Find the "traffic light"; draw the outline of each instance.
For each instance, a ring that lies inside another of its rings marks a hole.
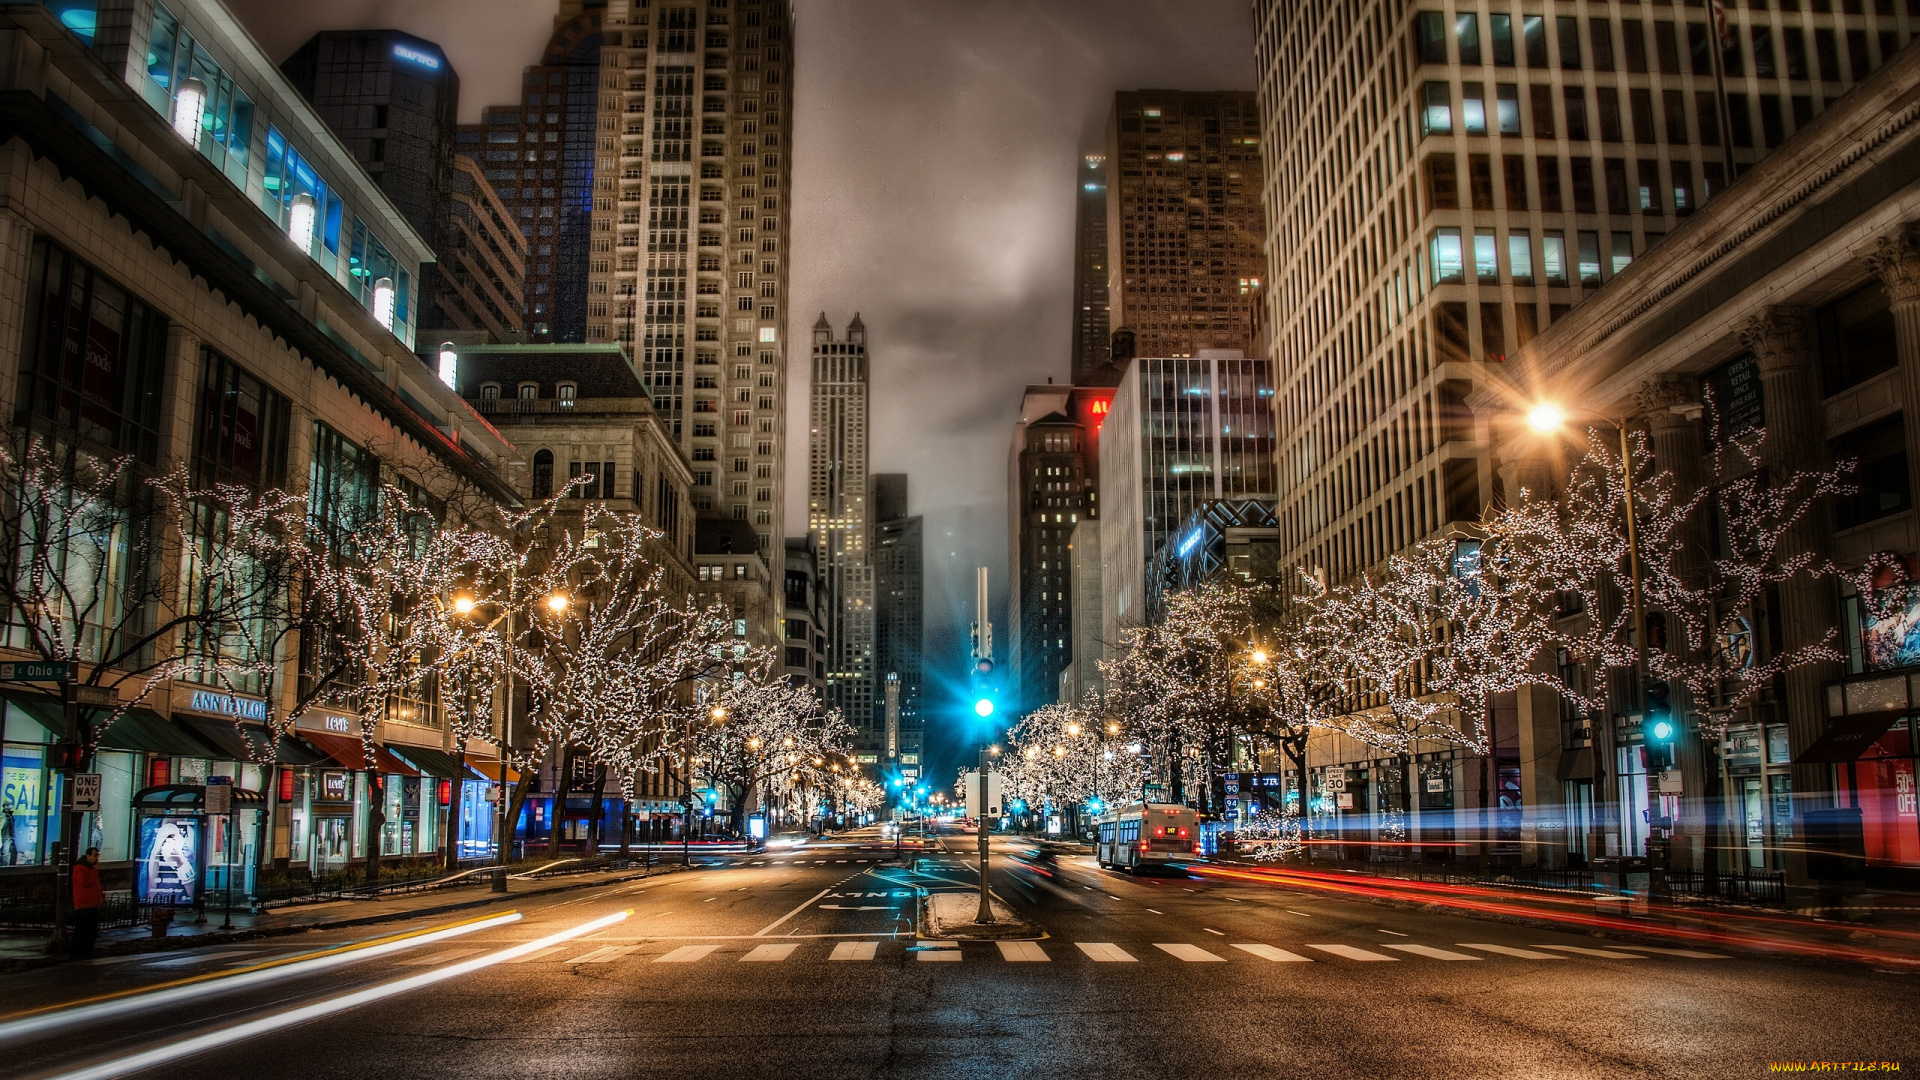
[[[1663,680],[1649,679],[1645,689],[1645,716],[1643,722],[1643,736],[1650,772],[1675,768],[1675,744],[1678,731],[1672,710],[1670,686]]]
[[[991,658],[976,658],[971,681],[971,697],[973,709],[977,716],[984,719],[992,716],[996,710],[996,705],[992,675],[994,666]]]

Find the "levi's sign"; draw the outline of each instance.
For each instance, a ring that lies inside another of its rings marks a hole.
[[[195,711],[215,713],[264,722],[266,718],[266,708],[264,700],[247,698],[211,691],[199,690],[191,695],[189,707]]]

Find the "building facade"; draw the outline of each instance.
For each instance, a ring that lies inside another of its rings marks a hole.
[[[874,474],[872,505],[875,516],[871,549],[875,598],[875,676],[878,689],[876,725],[881,737],[874,764],[895,768],[920,766],[924,742],[924,519],[908,513],[906,474]]]
[[[815,549],[806,537],[787,538],[785,545],[783,669],[791,683],[810,685],[823,694],[826,683],[826,621],[819,584],[819,575]]]
[[[869,368],[864,325],[857,312],[840,340],[823,313],[813,328],[809,481],[809,531],[817,550],[823,603],[827,617],[827,704],[840,710],[857,734],[857,753],[875,753],[875,585],[870,553],[872,534],[869,469]]]
[[[1906,45],[1915,17],[1888,4],[1823,4],[1780,12],[1725,4],[1726,36],[1710,33],[1708,7],[1590,2],[1579,14],[1515,12],[1484,3],[1305,5],[1265,0],[1254,7],[1265,164],[1269,319],[1279,382],[1281,525],[1289,561],[1345,578],[1452,522],[1473,521],[1498,490],[1484,432],[1465,403],[1500,362],[1604,285],[1773,147],[1777,147]]]
[[[1273,379],[1271,362],[1246,358],[1236,350],[1209,350],[1194,358],[1136,358],[1116,392],[1100,443],[1101,643],[1107,659],[1122,645],[1124,628],[1143,625],[1148,617],[1148,577],[1151,560],[1191,512],[1208,500],[1272,500],[1274,490]]]
[[[783,1],[664,4],[563,0],[542,64],[526,69],[521,102],[488,108],[475,133],[485,141],[483,166],[532,246],[525,322],[533,340],[617,342],[629,348],[655,401],[695,463],[694,506],[750,522],[770,562],[784,529],[786,318],[790,218],[792,14]]]
[[[1,319],[11,330],[0,343],[0,393],[11,423],[90,456],[125,457],[137,479],[185,467],[196,477],[253,488],[352,494],[320,505],[326,525],[355,526],[385,483],[412,483],[430,500],[464,488],[510,504],[518,453],[413,355],[420,268],[433,257],[427,244],[316,113],[215,0],[170,0],[164,4],[100,3],[88,32],[69,30],[49,8],[19,4],[0,17],[15,60],[0,81],[16,112],[0,155]],[[434,704],[380,727],[371,761],[359,739],[335,740],[328,732],[352,719],[313,709],[266,766],[253,748],[271,745],[262,693],[183,680],[157,686],[103,731],[90,767],[102,777],[102,808],[81,822],[81,835],[102,848],[107,888],[128,888],[155,792],[194,789],[224,777],[236,787],[234,818],[209,834],[203,889],[231,882],[240,896],[256,872],[279,865],[331,869],[368,853],[429,858],[448,846],[484,852],[493,830],[475,774],[452,767],[460,749],[476,764],[494,757],[490,743],[456,747]],[[29,877],[48,864],[61,829],[62,775],[53,765],[65,720],[57,698],[25,683],[0,687],[0,739],[5,765],[0,862]],[[295,660],[274,684],[290,695],[299,682]],[[108,673],[103,681],[143,685],[146,675]],[[9,647],[7,660],[36,659]],[[368,835],[376,811],[386,824]]]
[[[522,338],[526,266],[529,244],[477,164],[477,150],[455,154],[448,229],[437,269],[435,302],[440,318],[435,328],[475,335],[494,345],[516,343]]]
[[[1106,254],[1110,327],[1130,329],[1137,357],[1192,357],[1207,349],[1235,349],[1251,355],[1248,288],[1265,274],[1266,219],[1263,213],[1260,114],[1253,92],[1199,92],[1144,90],[1117,93],[1108,124],[1104,168],[1108,175]]]
[[[1108,269],[1107,223],[1108,175],[1104,155],[1087,154],[1077,177],[1078,189],[1076,196],[1074,305],[1072,337],[1072,381],[1077,385],[1116,385],[1121,371],[1112,365]]]

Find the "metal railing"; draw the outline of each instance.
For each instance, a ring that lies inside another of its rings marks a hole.
[[[50,884],[24,883],[0,887],[0,929],[51,929],[55,924],[54,892]],[[139,913],[130,892],[108,892],[100,912],[100,927],[105,928],[132,926],[139,919]]]

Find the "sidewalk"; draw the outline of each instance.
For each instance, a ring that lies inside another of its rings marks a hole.
[[[649,870],[634,868],[596,871],[534,879],[511,879],[508,893],[493,893],[485,876],[477,877],[474,884],[377,899],[346,899],[278,907],[254,915],[240,909],[231,913],[231,928],[222,927],[226,916],[216,906],[209,909],[204,922],[191,922],[188,915],[170,925],[166,938],[154,938],[146,924],[102,929],[94,957],[103,958],[198,947],[319,930],[360,926],[525,901],[529,898],[630,881],[688,869],[677,864],[655,865]],[[49,957],[45,949],[52,932],[44,929],[0,931],[0,970],[22,970],[64,962],[63,958]]]

